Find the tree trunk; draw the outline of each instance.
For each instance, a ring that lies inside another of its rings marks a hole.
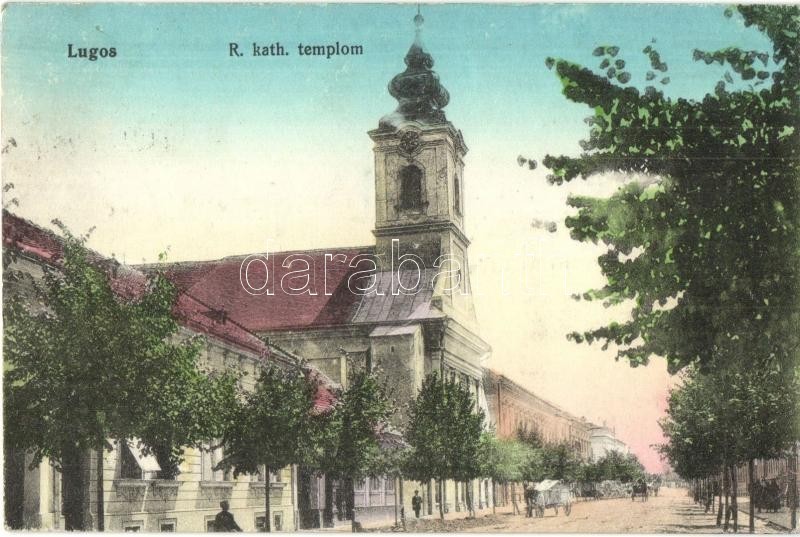
[[[789,485],[790,504],[789,505],[791,510],[790,523],[790,528],[794,531],[797,527],[797,518],[798,496],[797,482],[798,474],[798,443],[794,442],[791,455],[788,466],[789,470],[787,473],[790,480]]]
[[[738,532],[738,505],[737,501],[738,497],[738,490],[737,469],[735,465],[731,465],[731,478],[732,488],[731,503],[733,515],[733,528],[734,532]]]
[[[517,504],[515,490],[515,483],[513,480],[511,483],[511,493],[512,509],[512,513],[515,515],[519,514],[519,510]]]
[[[264,532],[271,532],[271,516],[270,493],[270,483],[271,469],[268,465],[265,468],[265,515]]]
[[[723,484],[725,499],[725,517],[723,528],[726,533],[729,527],[729,522],[731,515],[729,504],[729,498],[730,486],[729,475],[727,466],[725,466],[723,472]]]
[[[439,490],[439,507],[440,519],[444,522],[444,480],[440,478],[437,485]]]
[[[723,509],[723,489],[721,481],[723,475],[721,475],[716,478],[718,497],[718,511],[717,515],[716,526],[720,527],[722,523]]]
[[[73,446],[65,446],[63,450],[62,471],[62,490],[63,512],[65,519],[65,531],[87,531],[91,528],[85,528],[84,501],[87,487],[84,481],[84,461],[83,454]]]
[[[97,451],[96,469],[97,477],[97,494],[96,498],[97,506],[97,531],[104,532],[104,481],[103,477],[104,469],[104,449],[105,439],[101,437]]]
[[[402,476],[398,477],[399,489],[400,517],[401,522],[403,530],[406,531],[406,522],[404,506],[404,494],[403,487],[404,489],[404,484]]]
[[[465,486],[466,488],[466,498],[468,514],[469,518],[475,518],[475,514],[473,506],[473,483],[471,480],[466,482]]]
[[[427,487],[427,515],[431,515],[433,511],[433,497],[434,497],[432,484],[432,480],[428,480],[426,487]]]
[[[347,515],[351,521],[351,532],[357,532],[357,523],[355,514],[354,481],[352,477],[347,477],[345,480],[345,494]]]
[[[333,488],[334,481],[327,475],[325,475],[325,502],[323,516],[323,527],[334,527],[333,517],[334,519],[333,510],[334,497]]]
[[[755,489],[754,470],[754,462],[752,458],[748,462],[748,470],[749,492],[749,533],[755,533],[755,521],[754,523],[755,516],[754,495],[753,493]]]

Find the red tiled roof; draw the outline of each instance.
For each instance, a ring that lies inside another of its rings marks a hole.
[[[196,331],[214,336],[261,357],[270,356],[269,348],[266,343],[231,319],[220,322],[208,314],[214,310],[186,293],[180,293],[173,308],[174,314],[183,325]],[[36,258],[50,265],[57,266],[63,255],[63,241],[54,233],[4,210],[3,215],[3,245]],[[141,272],[115,262],[95,252],[90,251],[90,257],[93,262],[109,265],[112,275],[110,284],[113,290],[119,296],[129,300],[135,300],[145,291],[148,284],[147,276]]]
[[[194,331],[211,335],[262,358],[279,358],[266,343],[218,308],[213,308],[190,294],[177,283],[179,294],[172,312],[182,325]],[[16,215],[4,210],[2,223],[4,247],[11,248],[52,266],[57,266],[63,256],[63,241],[58,235]],[[116,262],[90,250],[89,256],[91,260],[109,270],[112,275],[110,284],[114,292],[125,299],[134,300],[144,293],[148,284],[148,278],[143,272]],[[332,409],[336,400],[333,382],[312,366],[308,366],[308,378],[317,385],[314,403],[314,413],[324,413]],[[188,278],[201,279],[207,271],[195,268],[185,273]],[[208,264],[210,269],[216,268],[214,264]],[[190,281],[186,279],[178,282]]]
[[[314,399],[314,414],[324,414],[334,409],[337,398],[333,388],[333,382],[318,370],[310,366],[307,370],[307,379],[311,382],[315,383],[316,387],[316,391]]]
[[[197,298],[228,312],[249,330],[256,333],[274,330],[344,325],[351,322],[361,298],[347,288],[349,277],[356,272],[365,270],[370,266],[350,267],[351,261],[358,256],[373,253],[370,247],[354,247],[322,250],[270,253],[266,263],[261,256],[250,264],[247,274],[253,288],[260,287],[266,280],[268,266],[270,285],[266,286],[273,294],[251,294],[244,288],[241,274],[243,264],[254,256],[235,256],[213,261],[191,262],[144,266],[144,270],[164,270],[167,277],[177,286]],[[296,288],[302,288],[306,276],[290,278],[288,274],[305,269],[305,264],[295,259],[303,259],[310,265],[308,286],[314,293],[290,294],[281,291],[282,280]],[[333,256],[326,264],[326,254]],[[292,261],[288,267],[283,266],[287,260]],[[340,262],[343,255],[347,262]]]

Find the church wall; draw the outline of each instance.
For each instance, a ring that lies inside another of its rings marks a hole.
[[[414,398],[421,387],[424,375],[424,349],[421,329],[417,326],[412,334],[372,337],[371,342],[373,365],[377,373],[386,383],[390,390],[390,395],[394,402],[395,413],[392,418],[392,425],[402,430],[407,422],[407,405]]]
[[[348,326],[318,330],[268,332],[260,333],[261,336],[268,337],[270,342],[299,356],[308,361],[335,382],[345,386],[347,374],[350,365],[364,365],[366,358],[366,352],[370,344],[368,336],[370,327],[356,327]]]

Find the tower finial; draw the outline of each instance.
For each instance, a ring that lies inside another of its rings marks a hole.
[[[396,111],[381,120],[381,125],[393,125],[398,119],[413,120],[428,123],[441,123],[446,121],[443,109],[449,102],[449,94],[441,84],[437,74],[432,70],[434,63],[432,56],[426,51],[421,36],[424,19],[421,13],[421,8],[418,2],[417,13],[413,19],[415,27],[415,38],[404,59],[406,70],[393,78],[389,85],[389,93],[398,100],[398,107]]]

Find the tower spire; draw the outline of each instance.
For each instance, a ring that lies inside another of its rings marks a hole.
[[[404,121],[416,121],[429,124],[446,123],[446,118],[443,109],[449,102],[449,94],[440,82],[438,76],[432,69],[434,62],[433,58],[426,50],[422,41],[422,29],[425,22],[418,3],[417,13],[413,19],[415,30],[415,38],[404,59],[406,66],[406,70],[394,77],[388,85],[389,93],[399,102],[396,111],[381,119],[379,128],[395,128]]]

